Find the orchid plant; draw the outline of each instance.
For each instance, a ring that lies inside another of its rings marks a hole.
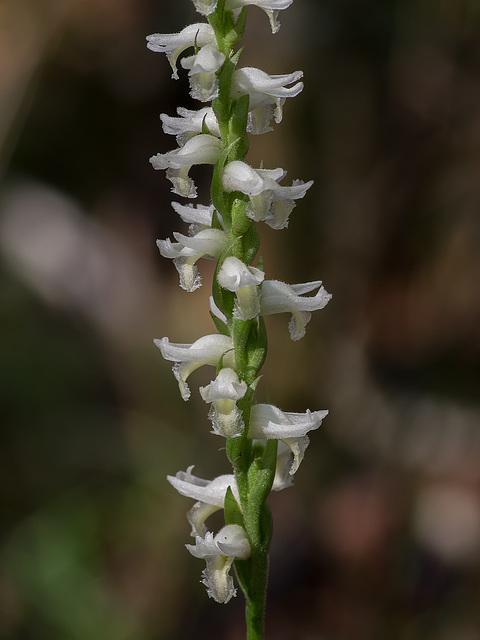
[[[255,403],[255,392],[268,347],[264,319],[265,314],[291,313],[289,328],[292,341],[303,337],[312,311],[323,308],[331,298],[319,281],[290,285],[279,281],[266,279],[261,259],[253,267],[259,247],[257,224],[263,222],[275,229],[285,229],[297,199],[303,198],[313,182],[294,181],[290,186],[280,184],[285,177],[283,168],[254,168],[245,162],[250,136],[272,131],[272,121],[280,124],[285,100],[298,95],[303,87],[301,70],[282,75],[269,75],[256,67],[238,67],[241,50],[238,46],[246,25],[247,5],[256,5],[267,14],[273,34],[280,28],[278,13],[289,7],[293,0],[193,0],[196,9],[207,21],[192,24],[175,34],[154,34],[147,37],[149,50],[165,53],[172,68],[172,78],[178,78],[177,60],[186,49],[193,54],[182,58],[179,65],[187,70],[192,98],[212,105],[193,110],[178,107],[177,116],[161,115],[164,133],[176,136],[178,148],[149,159],[155,169],[165,169],[175,195],[194,199],[198,193],[188,170],[195,164],[213,164],[210,205],[172,204],[173,209],[189,227],[187,234],[174,232],[174,240],[157,240],[161,255],[173,260],[183,289],[191,293],[203,284],[197,265],[201,257],[217,261],[210,301],[211,315],[216,331],[189,344],[173,343],[166,337],[154,341],[164,358],[173,362],[173,369],[183,400],[190,398],[187,378],[204,364],[215,368],[215,379],[198,391],[209,408],[212,433],[223,438],[232,473],[208,480],[192,475],[193,466],[167,479],[180,494],[195,501],[187,516],[195,543],[185,545],[192,555],[207,562],[202,576],[209,596],[220,603],[227,603],[237,592],[230,572],[233,567],[246,600],[247,640],[263,639],[265,597],[272,521],[267,499],[270,492],[290,487],[309,443],[308,433],[320,426],[328,411],[285,412],[273,405]],[[206,521],[212,513],[224,509],[225,525],[216,533],[207,529]]]

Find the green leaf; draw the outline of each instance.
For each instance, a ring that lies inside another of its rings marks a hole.
[[[252,264],[253,261],[259,249],[260,241],[258,230],[255,224],[251,223],[249,226],[243,236],[244,252],[243,261],[247,264]]]
[[[201,130],[202,134],[207,134],[212,135],[206,123],[206,118],[207,116],[206,113],[202,121],[202,128]]]
[[[224,505],[225,520],[226,524],[236,524],[245,527],[244,523],[242,513],[237,501],[235,498],[230,486],[229,486],[226,493]]]
[[[210,310],[210,314],[212,319],[219,334],[227,336],[231,336],[227,325],[221,320],[211,311]]]

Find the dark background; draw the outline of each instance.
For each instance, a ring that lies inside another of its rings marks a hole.
[[[301,342],[289,341],[286,316],[268,318],[270,349],[258,395],[289,412],[328,408],[331,413],[313,437],[293,488],[271,496],[275,522],[267,619],[267,638],[278,640],[480,640],[480,296],[480,4],[475,0],[297,0],[281,17],[282,30],[272,37],[265,14],[251,7],[241,63],[273,73],[305,72],[305,91],[285,105],[284,120],[273,133],[251,138],[250,164],[289,169],[289,178],[315,179],[314,186],[293,212],[288,230],[276,232],[262,226],[262,251],[267,277],[293,283],[322,278],[333,299],[324,310],[315,314]],[[224,607],[209,601],[199,580],[203,564],[189,555],[183,545],[190,541],[185,513],[192,503],[170,488],[164,477],[195,463],[197,475],[208,478],[229,471],[218,438],[209,434],[206,408],[195,388],[211,379],[211,370],[192,375],[192,401],[183,403],[170,369],[151,342],[167,334],[173,342],[190,342],[214,329],[208,315],[208,293],[213,263],[200,263],[205,286],[191,295],[180,290],[174,265],[159,256],[154,240],[185,229],[171,209],[170,183],[147,163],[151,155],[174,148],[175,141],[161,132],[159,113],[174,115],[177,106],[193,107],[185,77],[173,82],[166,58],[145,49],[146,34],[175,32],[199,18],[188,0],[3,0],[0,4],[0,251],[1,501],[0,638],[11,640],[240,640],[244,635],[241,597]],[[192,170],[200,186],[199,203],[208,204],[209,167]]]

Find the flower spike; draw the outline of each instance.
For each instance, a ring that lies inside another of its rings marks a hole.
[[[201,257],[217,261],[210,300],[211,317],[218,333],[206,335],[190,344],[171,343],[167,337],[153,340],[165,359],[171,361],[182,399],[188,400],[191,394],[187,382],[191,373],[205,364],[216,368],[209,384],[199,387],[200,396],[207,404],[212,433],[225,439],[225,451],[233,471],[208,480],[193,475],[193,465],[167,479],[180,494],[195,501],[187,514],[194,542],[185,546],[192,555],[207,562],[202,575],[209,597],[224,604],[237,594],[230,571],[235,562],[235,573],[246,598],[247,638],[262,640],[269,546],[272,534],[271,517],[267,502],[269,493],[290,487],[309,443],[309,432],[319,428],[328,411],[285,412],[270,404],[255,404],[255,395],[268,345],[264,316],[276,313],[290,313],[289,331],[293,341],[302,338],[313,311],[324,307],[331,298],[319,280],[293,285],[265,278],[262,258],[256,259],[260,243],[257,223],[263,222],[275,230],[287,228],[291,211],[314,183],[299,180],[283,185],[286,173],[283,168],[253,168],[246,160],[250,134],[258,135],[272,130],[273,121],[280,124],[286,99],[297,96],[303,90],[303,72],[273,75],[254,67],[237,68],[242,50],[240,43],[251,5],[267,13],[273,34],[280,28],[279,16],[294,0],[192,0],[195,9],[207,19],[173,34],[153,34],[147,38],[149,49],[167,54],[174,78],[178,78],[177,66],[188,75],[191,97],[204,103],[197,109],[178,108],[175,115],[160,114],[164,134],[175,136],[178,148],[149,158],[154,169],[165,169],[174,194],[195,199],[198,190],[189,174],[192,165],[214,165],[210,188],[211,204],[197,206],[172,201],[172,208],[189,230],[173,232],[173,237],[156,241],[161,255],[174,261],[183,290],[194,292],[202,283],[197,265]],[[214,513],[223,511],[225,526],[212,530],[205,522]]]

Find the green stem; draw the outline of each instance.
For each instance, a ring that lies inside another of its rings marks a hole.
[[[225,509],[226,519],[237,523],[242,521],[251,546],[251,557],[244,561],[236,561],[235,566],[239,582],[246,599],[247,640],[264,640],[264,615],[268,570],[268,556],[272,528],[270,511],[266,501],[272,485],[276,467],[276,442],[264,447],[255,445],[248,438],[250,410],[254,400],[255,381],[265,358],[267,344],[263,319],[245,321],[233,318],[234,297],[230,294],[223,294],[214,282],[217,303],[228,319],[228,330],[233,340],[235,356],[235,369],[240,379],[245,380],[250,386],[248,394],[237,404],[243,413],[245,428],[243,436],[229,438],[226,444],[227,456],[232,464],[238,487],[241,509],[237,506],[232,494],[228,500],[229,507]],[[246,212],[248,197],[240,193],[224,193],[222,183],[223,168],[226,163],[236,160],[244,160],[248,150],[247,120],[248,116],[249,99],[247,95],[234,100],[231,95],[231,83],[240,52],[234,53],[234,49],[241,37],[245,26],[246,12],[245,7],[235,23],[232,12],[224,10],[225,0],[219,0],[216,11],[208,19],[215,32],[219,50],[226,55],[227,59],[218,74],[219,94],[212,104],[219,126],[224,148],[224,152],[215,167],[212,182],[212,200],[220,212],[229,238],[229,248],[225,253],[252,264],[258,249],[258,232]]]

